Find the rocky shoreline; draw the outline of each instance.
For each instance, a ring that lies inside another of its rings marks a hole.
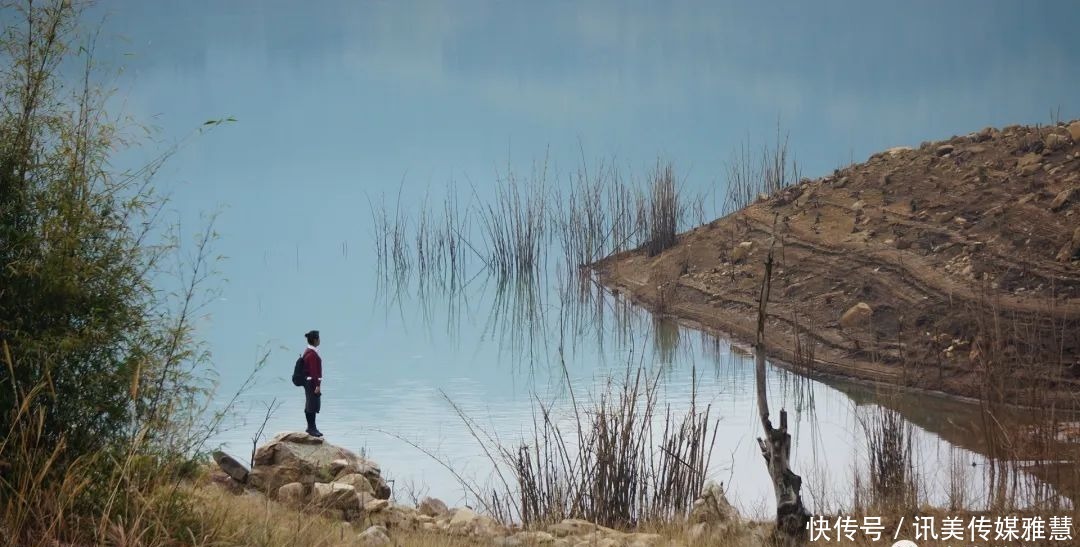
[[[714,544],[743,537],[745,545],[761,544],[769,532],[769,526],[745,522],[728,502],[720,485],[707,483],[686,522],[679,524],[684,537],[675,539],[656,533],[616,530],[578,519],[570,518],[529,529],[513,523],[503,523],[467,507],[450,508],[441,500],[428,497],[413,505],[396,502],[378,464],[353,452],[302,432],[285,432],[277,435],[256,450],[251,470],[236,458],[220,451],[213,454],[217,467],[210,475],[212,482],[234,495],[263,497],[299,512],[321,515],[341,522],[344,530],[355,535],[360,545],[369,546],[395,545],[393,538],[398,530],[419,530],[468,538],[480,544],[506,547],[540,545],[559,547],[599,546],[608,547],[667,547]]]

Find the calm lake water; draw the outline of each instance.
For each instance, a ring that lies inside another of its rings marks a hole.
[[[482,483],[491,467],[449,402],[509,443],[531,432],[535,397],[566,410],[567,388],[557,348],[564,346],[566,373],[579,397],[639,366],[662,377],[663,403],[685,409],[695,378],[698,398],[720,422],[710,476],[729,485],[730,498],[745,510],[768,514],[773,495],[755,440],[759,429],[752,398],[752,362],[720,341],[654,318],[606,295],[576,322],[564,322],[555,279],[542,279],[540,305],[518,306],[481,274],[460,295],[418,294],[415,286],[389,296],[376,275],[370,202],[399,202],[411,212],[430,194],[437,204],[453,182],[465,201],[491,195],[499,176],[547,164],[551,184],[567,188],[578,168],[612,160],[629,176],[642,178],[659,158],[673,163],[683,188],[706,196],[706,212],[715,215],[721,205],[727,163],[738,146],[771,143],[780,124],[805,176],[819,176],[880,150],[997,126],[1080,117],[1080,50],[1072,42],[1080,4],[977,1],[879,4],[860,2],[683,3],[387,2],[137,2],[100,2],[84,20],[104,29],[96,51],[116,90],[111,105],[157,130],[144,146],[118,152],[115,166],[135,167],[176,141],[184,144],[157,177],[161,188],[172,194],[172,218],[194,234],[204,213],[217,211],[219,289],[200,324],[219,379],[218,407],[238,389],[267,348],[270,358],[238,402],[238,419],[214,441],[240,457],[247,455],[268,404],[279,402],[265,433],[303,429],[302,392],[287,381],[307,329],[321,330],[326,395],[318,424],[332,442],[361,451],[380,462],[401,497],[413,485],[452,504],[473,503],[447,470],[410,441]],[[771,405],[792,411],[796,471],[803,475],[812,507],[845,505],[851,498],[854,471],[866,458],[859,417],[875,406],[875,395],[857,387],[804,382],[775,368],[769,373]],[[935,419],[914,420],[917,467],[938,500],[949,469],[960,467],[978,484],[985,460]],[[239,121],[188,139],[204,121],[228,116]]]

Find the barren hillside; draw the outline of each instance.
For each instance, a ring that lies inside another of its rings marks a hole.
[[[775,267],[767,327],[770,355],[815,374],[836,374],[1004,402],[1041,405],[1053,401],[1080,408],[1080,208],[1080,120],[1058,126],[989,128],[945,141],[890,149],[824,178],[803,181],[732,214],[680,235],[676,246],[653,258],[637,251],[617,255],[595,265],[603,281],[656,310],[748,342],[753,338],[757,299],[769,244],[775,238]]]

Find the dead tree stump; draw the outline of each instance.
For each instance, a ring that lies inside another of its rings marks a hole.
[[[759,413],[766,438],[759,438],[758,442],[773,483],[777,504],[776,530],[778,543],[793,544],[806,541],[806,526],[810,516],[801,499],[801,478],[790,469],[791,437],[787,430],[787,414],[785,410],[780,410],[780,428],[774,428],[770,420],[766,390],[765,327],[765,311],[771,287],[774,239],[769,248],[759,302],[756,342],[754,347],[757,401]]]

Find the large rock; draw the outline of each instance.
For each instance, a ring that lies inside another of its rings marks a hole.
[[[370,513],[374,513],[382,511],[386,509],[390,506],[390,501],[381,499],[377,499],[366,502],[363,507],[365,512]]]
[[[288,442],[302,444],[324,444],[326,440],[322,437],[316,437],[304,432],[283,432],[278,434],[270,440],[268,444],[276,442]]]
[[[418,510],[421,514],[432,517],[439,517],[450,513],[446,503],[436,498],[426,497],[421,500],[417,507]]]
[[[479,514],[472,510],[467,508],[459,508],[454,510],[451,518],[448,523],[448,530],[452,533],[460,535],[466,535],[488,537],[492,537],[504,534],[504,529],[495,520],[488,516]]]
[[[700,523],[713,524],[738,520],[738,514],[734,507],[730,505],[724,493],[723,486],[712,481],[708,481],[704,486],[700,497],[694,502],[690,516],[690,522],[695,524]]]
[[[472,510],[467,508],[459,508],[454,511],[448,525],[452,528],[466,528],[479,518],[479,514]]]
[[[737,263],[747,258],[752,250],[754,245],[752,241],[744,241],[732,249],[731,259],[732,263]]]
[[[1080,144],[1080,121],[1074,121],[1068,126],[1068,130],[1070,135],[1073,142]]]
[[[366,547],[378,547],[392,545],[392,543],[387,532],[386,528],[380,525],[373,525],[368,528],[358,536],[359,543]]]
[[[496,520],[489,516],[485,515],[481,515],[481,517],[475,521],[472,527],[472,535],[491,538],[506,535],[506,528],[499,524]]]
[[[355,486],[358,482],[358,478],[349,475],[359,475],[367,480],[369,488],[355,488],[361,492],[372,492],[375,498],[388,499],[391,493],[378,465],[359,456],[350,450],[328,443],[324,439],[297,432],[280,433],[256,450],[253,467],[248,477],[248,483],[265,492],[276,493],[280,487],[296,481],[307,486],[317,483],[330,483],[336,479],[348,477],[346,482]]]
[[[1062,191],[1053,199],[1050,205],[1050,209],[1055,212],[1059,211],[1069,204],[1076,201],[1078,196],[1080,193],[1080,187],[1073,187]]]
[[[390,488],[381,475],[377,473],[371,474],[363,474],[369,481],[374,491],[374,496],[379,499],[388,499],[391,497],[392,493]]]
[[[971,135],[971,139],[975,142],[984,142],[990,140],[994,137],[995,132],[994,128],[990,127],[986,127],[978,132]]]
[[[840,324],[842,328],[850,330],[863,326],[870,320],[873,310],[867,303],[860,302],[844,312],[840,319]]]
[[[1063,135],[1052,133],[1046,136],[1044,140],[1046,147],[1051,150],[1057,150],[1068,146],[1069,138]]]
[[[367,477],[358,473],[348,473],[340,476],[333,481],[334,483],[348,484],[353,486],[357,492],[365,492],[374,495],[375,491]]]
[[[277,499],[283,503],[294,508],[303,506],[306,502],[306,489],[304,485],[298,482],[294,482],[281,486],[277,491]]]
[[[362,507],[366,507],[370,502],[378,500],[378,498],[375,498],[373,494],[368,492],[362,491],[357,492],[358,504]]]
[[[271,495],[277,492],[280,487],[290,483],[301,483],[309,488],[315,481],[314,474],[311,468],[303,466],[260,466],[256,465],[251,471],[248,477],[248,484],[257,489]]]
[[[314,483],[312,493],[312,501],[316,506],[327,509],[339,509],[345,511],[358,511],[360,508],[355,488],[350,485],[335,483]]]
[[[723,491],[723,486],[712,481],[708,481],[704,486],[701,495],[693,504],[687,528],[685,533],[687,541],[692,544],[709,545],[715,544],[748,545],[759,545],[760,543],[741,541],[736,537],[739,531],[743,527],[738,512],[728,501]]]
[[[213,457],[218,466],[228,475],[240,483],[246,483],[248,478],[249,472],[248,467],[232,456],[227,454],[222,451],[214,451]]]
[[[1040,166],[1041,169],[1042,157],[1040,154],[1032,153],[1028,153],[1020,158],[1017,163],[1017,167],[1022,168],[1020,169],[1030,166]]]
[[[414,508],[395,504],[386,500],[374,500],[367,503],[364,507],[365,522],[382,525],[389,529],[415,529],[420,527],[421,522],[427,518],[429,523],[434,521],[427,517],[422,517]]]
[[[1058,261],[1066,262],[1080,256],[1080,225],[1074,231],[1070,242],[1068,242],[1061,248],[1056,257]]]

